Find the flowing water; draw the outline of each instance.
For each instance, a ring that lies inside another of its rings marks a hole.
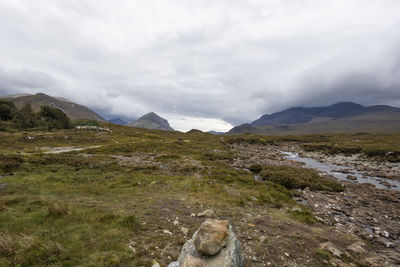
[[[310,158],[299,157],[298,153],[292,152],[278,151],[284,154],[284,158],[291,160],[305,163],[306,167],[312,168],[331,175],[338,179],[338,180],[356,183],[368,183],[373,184],[376,188],[383,189],[389,189],[393,190],[400,191],[400,181],[371,176],[367,176],[362,172],[353,167],[353,168],[346,166],[346,167],[338,165],[327,163],[323,163]],[[346,178],[350,175],[356,177],[356,180],[352,181]],[[339,170],[349,170],[349,173],[336,172]],[[382,182],[387,183],[391,186],[389,187],[381,184]]]

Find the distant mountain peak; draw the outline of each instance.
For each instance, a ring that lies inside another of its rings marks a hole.
[[[167,120],[161,117],[155,113],[153,112],[149,112],[138,119],[127,124],[129,126],[143,128],[150,129],[154,129],[165,130],[174,131],[174,129],[170,127],[170,126]]]
[[[351,102],[339,102],[326,107],[294,107],[275,113],[263,115],[258,119],[249,124],[242,124],[231,129],[228,134],[238,134],[247,132],[256,133],[282,134],[299,133],[338,132],[345,132],[370,131],[383,132],[381,131],[391,132],[400,130],[400,108],[397,108],[384,105],[379,105],[366,107],[357,103]]]

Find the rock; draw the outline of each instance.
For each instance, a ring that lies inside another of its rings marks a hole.
[[[214,212],[212,209],[208,209],[202,212],[197,214],[197,217],[211,217]]]
[[[163,233],[166,234],[172,235],[172,233],[171,232],[167,230],[163,230]]]
[[[377,258],[373,257],[367,257],[369,258],[365,258],[364,261],[368,266],[379,267],[377,266],[382,266],[381,264],[381,260]]]
[[[179,222],[177,217],[173,222],[173,223],[175,226],[179,225]]]
[[[204,262],[200,259],[192,256],[190,255],[188,255],[183,261],[181,265],[181,267],[205,267],[205,266]]]
[[[261,235],[259,238],[259,242],[261,243],[265,243],[263,242],[268,238],[264,235]]]
[[[335,256],[338,257],[342,257],[340,256],[344,253],[342,252],[335,247],[331,242],[326,242],[321,244],[320,243],[320,248],[330,252]]]
[[[152,267],[160,267],[160,265],[157,261],[153,261]]]
[[[194,240],[194,244],[198,252],[203,255],[207,255],[211,256],[217,253],[226,245],[228,234],[228,221],[224,220],[219,220],[207,219],[200,227],[196,236]]]
[[[189,230],[187,229],[189,228],[181,227],[181,229],[180,229],[182,233],[186,236],[187,235]]]
[[[171,262],[167,267],[180,267],[180,263],[177,261],[173,261],[175,262]]]
[[[206,267],[212,267],[216,266],[221,267],[244,267],[244,258],[242,254],[242,249],[241,244],[233,231],[232,226],[229,225],[228,230],[228,234],[225,247],[222,248],[216,255],[212,256],[201,255],[196,249],[194,242],[196,238],[200,231],[200,229],[194,234],[192,238],[185,243],[183,247],[180,255],[178,259],[178,262],[182,263],[185,258],[189,255],[201,259],[204,263]]]
[[[346,179],[354,181],[357,180],[357,177],[352,175],[348,175],[346,178]]]
[[[386,231],[382,231],[381,234],[382,236],[388,238],[390,234]]]
[[[352,252],[356,254],[363,255],[363,254],[367,254],[367,250],[363,247],[365,247],[365,244],[363,242],[359,241],[348,246],[347,249]]]
[[[0,184],[0,191],[4,190],[6,188],[7,184]]]

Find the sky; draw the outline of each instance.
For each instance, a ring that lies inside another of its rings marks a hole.
[[[342,101],[353,101],[364,105],[385,104],[400,107],[400,0],[154,0],[0,0],[0,95],[41,92],[54,96],[64,97],[93,109],[107,118],[118,117],[131,120],[152,111],[167,119],[173,128],[183,131],[192,129],[226,131],[234,125],[252,121],[265,114],[296,106],[323,106]]]

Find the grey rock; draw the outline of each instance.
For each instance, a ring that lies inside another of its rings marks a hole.
[[[173,261],[175,262],[171,262],[168,266],[169,267],[180,267],[180,263],[177,261]]]
[[[212,209],[208,209],[202,212],[197,214],[197,217],[211,217],[214,212]]]
[[[183,247],[180,255],[178,259],[178,262],[182,263],[185,258],[190,255],[196,257],[200,259],[204,262],[206,267],[212,267],[216,266],[221,267],[244,267],[244,258],[242,254],[242,249],[240,241],[237,238],[235,234],[231,225],[229,225],[227,242],[226,246],[219,251],[216,255],[212,256],[203,256],[198,253],[194,245],[194,241],[199,231],[196,231],[192,238],[185,243]]]
[[[4,190],[6,188],[7,184],[0,184],[0,191]]]

